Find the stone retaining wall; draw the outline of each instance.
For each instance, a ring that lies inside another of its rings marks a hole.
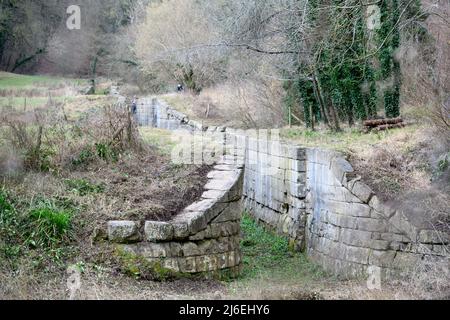
[[[258,220],[279,233],[288,237],[292,246],[299,250],[303,250],[305,246],[306,206],[307,191],[306,186],[306,150],[300,147],[283,144],[277,140],[273,141],[249,136],[248,143],[245,169],[244,188],[244,205],[247,211]]]
[[[185,115],[179,112],[164,102],[153,98],[143,98],[138,100],[137,113],[137,117],[138,121],[141,126],[149,126],[169,130],[185,129],[190,131],[203,130],[203,127],[201,123],[191,120]]]
[[[448,260],[448,253],[449,235],[433,230],[420,230],[413,225],[401,211],[397,211],[383,204],[373,192],[361,179],[354,174],[352,166],[339,153],[317,149],[307,149],[307,186],[309,193],[308,199],[307,244],[308,255],[328,270],[345,277],[352,277],[365,274],[368,266],[376,266],[387,272],[402,270],[415,265],[419,261],[427,255]]]
[[[187,273],[200,273],[227,270],[238,271],[241,264],[240,239],[240,223],[243,210],[241,206],[242,182],[242,169],[236,168],[225,168],[219,160],[218,166],[208,174],[209,181],[200,200],[187,207],[170,221],[165,222],[155,221],[109,221],[107,229],[107,237],[110,242],[120,244],[125,251],[143,257],[149,262],[160,262],[163,267],[174,272]]]
[[[225,145],[232,141],[241,141],[237,148],[226,150],[226,155],[210,175],[211,180],[201,201],[189,207],[172,221],[166,223],[148,222],[144,225],[131,222],[110,222],[110,241],[131,242],[126,248],[151,260],[164,258],[165,266],[173,270],[184,272],[200,272],[239,267],[241,259],[239,249],[239,231],[241,208],[241,191],[243,208],[259,221],[289,238],[292,247],[307,252],[308,256],[328,270],[338,275],[349,278],[365,274],[368,267],[375,266],[390,272],[407,268],[427,255],[448,261],[450,236],[434,230],[418,230],[402,212],[396,211],[382,203],[369,187],[354,174],[352,166],[337,152],[280,143],[279,139],[258,136],[227,128],[218,127],[208,128],[188,118],[160,101],[153,99],[143,99],[139,108],[138,118],[141,124],[166,129],[186,129],[193,131],[225,133],[219,140]]]

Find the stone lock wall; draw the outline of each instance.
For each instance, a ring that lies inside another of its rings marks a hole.
[[[245,167],[244,188],[244,205],[247,211],[255,218],[280,234],[287,236],[293,246],[299,250],[305,249],[306,203],[307,192],[306,185],[306,150],[300,147],[284,144],[277,140],[258,139],[257,137],[248,137]]]
[[[450,262],[448,254],[450,240],[449,235],[435,230],[417,229],[401,211],[397,211],[382,203],[370,188],[355,173],[350,163],[338,152],[316,148],[303,148],[299,146],[280,144],[276,141],[248,137],[244,179],[244,208],[258,220],[290,239],[292,245],[300,251],[305,251],[309,257],[330,272],[345,278],[367,275],[368,267],[375,266],[380,268],[386,276],[413,266],[425,256],[430,256],[435,259]]]
[[[191,120],[185,115],[179,112],[164,102],[153,98],[143,98],[138,100],[137,113],[137,117],[139,125],[144,126],[149,126],[162,129],[171,130],[185,129],[190,131],[203,130],[202,124],[198,122]]]
[[[448,253],[449,235],[434,230],[420,229],[416,228],[401,211],[397,211],[383,204],[368,186],[355,175],[352,166],[337,152],[318,149],[307,149],[307,186],[308,192],[307,249],[308,255],[326,269],[344,277],[349,278],[366,274],[368,266],[376,266],[382,269],[386,274],[395,273],[413,266],[426,255],[448,262]]]
[[[242,169],[229,167],[219,162],[215,169],[208,174],[209,181],[200,200],[189,206],[171,220],[166,222],[154,221],[109,221],[107,229],[107,235],[110,242],[120,244],[125,251],[143,257],[150,262],[161,262],[163,267],[174,272],[187,273],[201,273],[225,270],[238,271],[241,264],[240,239],[240,223],[242,212],[241,202],[242,188]]]
[[[165,129],[187,129],[192,132],[219,133],[217,142],[224,145],[239,142],[236,148],[228,148],[210,176],[210,180],[201,201],[193,204],[169,222],[120,222],[111,221],[108,226],[108,235],[111,242],[126,243],[125,248],[150,260],[163,259],[165,266],[171,270],[192,273],[239,268],[241,260],[239,248],[241,214],[243,210],[251,214],[255,219],[289,238],[292,246],[301,251],[305,251],[309,257],[326,269],[340,276],[349,278],[365,274],[369,266],[377,266],[389,274],[412,266],[426,255],[449,262],[449,235],[437,231],[416,228],[402,212],[394,210],[382,203],[367,185],[355,174],[351,165],[337,152],[315,148],[307,148],[283,143],[275,137],[258,136],[229,128],[217,127],[208,128],[178,112],[166,104],[155,99],[142,99],[138,111],[139,124]]]

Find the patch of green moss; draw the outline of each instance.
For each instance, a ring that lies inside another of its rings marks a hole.
[[[187,277],[183,273],[176,272],[164,267],[164,258],[162,258],[158,261],[154,262],[148,261],[145,257],[126,250],[122,247],[118,246],[115,251],[115,255],[118,260],[121,269],[123,273],[134,278],[139,279],[149,280],[156,281],[162,281],[160,282],[176,279],[183,277]]]

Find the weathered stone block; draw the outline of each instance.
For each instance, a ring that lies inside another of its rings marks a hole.
[[[335,156],[333,160],[331,162],[331,170],[334,174],[334,175],[339,182],[343,183],[345,177],[347,173],[353,173],[354,171],[353,167],[351,165],[348,161],[341,157]]]
[[[344,228],[351,229],[356,229],[357,227],[358,218],[350,216],[339,215],[336,220],[338,220],[337,221],[336,225]]]
[[[186,223],[188,226],[190,235],[193,235],[207,228],[207,223],[204,212],[188,212],[184,211],[184,212],[176,217],[175,216],[174,222],[178,224]]]
[[[227,222],[223,223],[215,223],[211,224],[211,233],[213,237],[218,237],[216,238],[223,237],[228,237],[233,236],[239,234],[240,228],[240,224],[235,222]]]
[[[397,230],[406,236],[412,241],[416,241],[418,233],[418,232],[417,228],[410,223],[404,215],[403,213],[399,212],[395,212],[395,214],[390,218],[389,222],[390,226],[394,227],[396,231]]]
[[[174,228],[172,224],[165,222],[147,221],[145,224],[145,236],[147,241],[152,241],[150,242],[159,241],[169,241],[173,239],[174,237]]]
[[[354,246],[362,247],[366,246],[372,241],[371,238],[372,234],[370,232],[355,230],[347,229],[343,229],[341,232],[341,240],[346,244]]]
[[[165,268],[174,272],[180,272],[179,264],[178,260],[180,259],[176,258],[167,258],[162,260],[162,266]]]
[[[217,256],[218,268],[220,269],[224,269],[228,267],[229,255],[228,251],[227,253],[219,254]]]
[[[328,211],[339,214],[344,215],[356,217],[370,217],[371,213],[371,209],[368,205],[357,203],[351,203],[340,201],[335,201],[329,200],[324,202],[324,206]]]
[[[306,160],[306,149],[298,146],[294,146],[288,145],[287,148],[287,153],[284,155],[287,156],[289,158],[296,160]]]
[[[355,182],[352,189],[352,193],[356,196],[364,203],[368,203],[370,200],[373,194],[373,193],[370,187],[369,187],[365,184],[359,181]]]
[[[394,261],[394,259],[396,255],[396,251],[381,251],[373,250],[370,255],[369,260],[369,264],[381,267],[391,267]]]
[[[231,165],[216,165],[215,167],[214,165],[214,170],[221,171],[232,171],[236,170],[236,167]]]
[[[289,182],[289,191],[291,195],[300,199],[305,199],[306,197],[307,191],[307,187],[305,184],[295,183],[291,182],[290,184]]]
[[[227,191],[213,190],[208,190],[203,193],[202,196],[203,199],[212,200],[220,202],[228,202]]]
[[[243,210],[242,209],[242,204],[239,202],[235,202],[230,204],[229,205],[225,210],[225,211],[220,214],[211,222],[215,223],[219,223],[223,222],[236,221],[241,219]]]
[[[357,223],[358,230],[373,232],[380,232],[378,233],[386,232],[387,228],[386,223],[385,221],[380,219],[362,218],[358,218]]]
[[[421,258],[421,255],[413,254],[414,253],[397,252],[393,264],[393,266],[397,268],[406,270],[412,268],[414,268]]]
[[[107,228],[108,237],[109,241],[117,243],[132,243],[141,241],[141,236],[139,231],[139,227],[138,223],[131,221],[109,221]]]
[[[196,268],[197,272],[206,272],[218,270],[218,259],[216,255],[205,255],[197,257],[196,258]]]
[[[173,241],[169,243],[170,252],[168,255],[168,256],[175,257],[181,257],[183,254],[182,248],[182,244],[179,242],[175,242]]]
[[[208,184],[205,187],[206,190],[212,190],[227,191],[232,188],[237,181],[234,179],[221,180],[219,179],[212,179],[214,180],[210,180]]]
[[[323,237],[334,241],[338,241],[340,240],[341,230],[339,227],[334,226],[330,224],[326,225],[324,225],[323,233]]]
[[[418,241],[421,243],[428,244],[448,244],[450,240],[450,235],[446,233],[433,230],[421,230],[419,233],[418,237]]]
[[[206,229],[199,232],[189,237],[189,240],[192,241],[199,241],[201,240],[213,238],[211,227],[209,224]]]
[[[362,264],[368,264],[368,262],[370,250],[365,248],[360,248],[356,247],[348,246],[346,250],[345,260],[348,261],[357,263]]]
[[[183,256],[185,257],[189,257],[196,256],[200,255],[204,253],[198,246],[196,243],[191,242],[187,242],[187,243],[182,244],[182,248]]]
[[[393,233],[382,233],[381,236],[381,240],[389,241],[402,242],[409,242],[405,237],[399,234]]]
[[[189,226],[187,222],[171,222],[172,225],[174,230],[174,238],[178,240],[182,240],[190,236]]]
[[[178,261],[180,272],[187,273],[195,273],[197,272],[196,263],[196,257],[185,257],[183,258],[179,258]]]
[[[227,267],[229,268],[237,266],[238,264],[236,260],[236,252],[230,252],[228,256],[228,260]]]
[[[138,251],[139,249],[139,254],[146,258],[162,258],[171,257],[171,251],[170,244],[168,243],[145,243],[147,244],[140,245]]]
[[[382,215],[386,218],[388,219],[392,217],[395,213],[395,210],[386,205],[381,202],[377,196],[373,196],[370,201],[369,204],[369,206]]]

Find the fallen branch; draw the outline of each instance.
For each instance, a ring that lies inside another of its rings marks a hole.
[[[364,126],[373,128],[386,125],[393,125],[401,123],[403,123],[403,119],[401,118],[394,118],[390,119],[386,119],[370,120],[364,121]]]

